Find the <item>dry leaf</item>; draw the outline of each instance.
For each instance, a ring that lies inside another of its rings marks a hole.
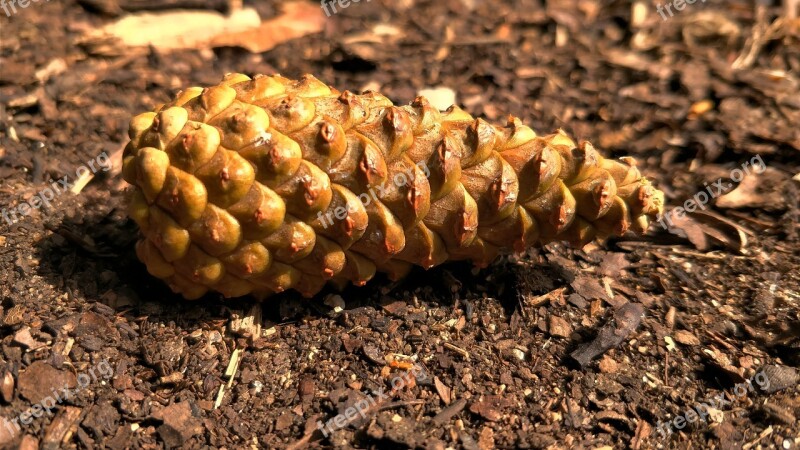
[[[782,171],[768,167],[762,174],[750,174],[744,177],[740,184],[733,190],[719,197],[716,202],[716,206],[722,208],[763,208],[773,210],[784,210],[786,206],[782,193],[784,183],[788,181],[788,176]]]
[[[748,242],[747,235],[754,236],[754,233],[750,230],[725,217],[710,211],[697,211],[690,213],[694,219],[702,224],[708,226],[704,230],[710,237],[734,251],[740,252],[747,246]]]
[[[133,47],[151,45],[160,50],[168,50],[188,48],[201,48],[206,47],[209,41],[216,36],[234,34],[239,31],[257,27],[262,23],[257,13],[253,8],[246,8],[236,11],[227,16],[215,11],[174,11],[159,13],[148,13],[132,14],[100,29],[96,37],[100,35],[111,35],[121,40],[123,44]]]
[[[317,4],[297,1],[283,3],[283,14],[275,18],[263,22],[255,29],[222,34],[211,40],[212,47],[241,47],[253,53],[265,52],[286,41],[322,31],[326,20],[323,11]]]
[[[675,234],[674,230],[681,230],[689,241],[700,251],[708,251],[716,245],[720,244],[734,251],[741,253],[748,244],[747,234],[753,235],[752,231],[746,229],[724,217],[709,211],[694,211],[694,212],[681,215],[669,212],[671,224],[670,231]]]
[[[674,234],[680,234],[677,230],[682,231],[685,235],[685,236],[698,250],[705,251],[709,250],[712,246],[707,235],[704,232],[704,227],[687,215],[671,214],[672,211],[667,211],[672,222],[669,231]]]

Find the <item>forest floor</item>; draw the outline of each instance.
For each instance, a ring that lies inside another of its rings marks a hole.
[[[136,12],[117,7],[160,3],[147,1],[85,0],[30,3],[9,17],[0,12],[0,206],[5,214],[51,191],[52,198],[18,222],[0,219],[0,446],[31,448],[462,448],[647,448],[800,449],[800,269],[800,22],[782,6],[758,6],[741,0],[697,2],[662,18],[654,3],[588,0],[559,1],[385,0],[355,3],[326,18],[317,2],[245,2],[270,28],[240,44],[231,33],[223,43],[193,42],[178,50],[162,45],[134,48],[92,33]],[[378,90],[397,103],[409,103],[422,88],[451,89],[467,112],[502,124],[511,113],[542,134],[561,128],[611,156],[632,155],[674,208],[706,191],[708,202],[691,213],[671,215],[672,226],[655,224],[645,237],[618,239],[577,250],[556,244],[504,257],[481,271],[459,262],[421,271],[396,284],[379,276],[365,287],[325,292],[309,300],[288,292],[259,304],[249,299],[184,301],[147,273],[134,254],[137,227],[127,217],[118,160],[131,115],[152,109],[187,86],[216,84],[227,72],[280,74],[295,78],[309,72],[339,89]],[[424,371],[406,375],[407,363],[395,354],[411,356]],[[186,24],[177,20],[155,27],[168,34]],[[53,179],[75,185],[69,193]],[[352,410],[370,404],[363,417]],[[323,434],[316,423],[332,423]]]

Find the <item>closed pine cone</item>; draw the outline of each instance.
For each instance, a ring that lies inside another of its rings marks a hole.
[[[414,264],[429,268],[449,260],[470,260],[482,267],[491,262],[501,249],[519,250],[557,240],[583,245],[592,240],[634,231],[642,234],[663,209],[663,194],[642,177],[632,158],[606,160],[587,141],[577,145],[561,131],[541,137],[513,116],[504,127],[496,127],[453,106],[442,114],[422,98],[400,108],[378,93],[357,94],[336,91],[309,75],[297,81],[278,76],[228,74],[218,86],[186,89],[167,105],[132,118],[124,162],[123,177],[134,186],[128,211],[143,232],[135,250],[150,272],[188,299],[196,299],[212,289],[229,298],[251,294],[262,298],[291,288],[311,297],[328,282],[364,284],[379,270],[394,279],[404,276]]]

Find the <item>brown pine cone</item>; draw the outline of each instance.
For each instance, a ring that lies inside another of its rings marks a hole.
[[[195,87],[179,93],[173,102],[131,119],[129,143],[124,153],[124,179],[134,185],[128,212],[144,233],[135,250],[150,272],[190,300],[213,290],[230,297],[252,294],[263,297],[292,288],[310,297],[328,282],[365,284],[379,270],[396,279],[407,273],[413,264],[428,268],[449,260],[470,260],[484,267],[503,249],[519,250],[559,239],[576,245],[632,230],[642,234],[663,209],[663,195],[641,175],[632,158],[604,159],[587,141],[577,145],[562,132],[541,137],[513,116],[505,127],[496,127],[453,106],[442,114],[421,97],[408,106],[397,107],[379,93],[356,94],[336,91],[309,75],[297,81],[278,76],[227,75],[219,85],[204,89]]]

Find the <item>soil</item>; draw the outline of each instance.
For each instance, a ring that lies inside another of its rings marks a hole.
[[[261,54],[234,47],[166,51],[155,47],[134,49],[84,36],[117,19],[102,8],[117,1],[34,2],[0,22],[0,207],[11,209],[52,188],[54,199],[15,224],[0,219],[0,418],[0,444],[12,448],[482,448],[722,448],[800,448],[798,369],[800,365],[800,125],[800,23],[782,2],[711,1],[689,4],[664,21],[652,2],[505,0],[377,0],[352,4],[325,20],[324,31],[284,42]],[[187,86],[215,84],[226,72],[311,74],[341,89],[377,89],[399,104],[411,101],[422,87],[450,87],[468,113],[499,122],[511,113],[542,133],[560,128],[614,156],[631,155],[666,196],[669,208],[681,206],[720,179],[728,192],[666,226],[654,225],[648,234],[574,249],[558,244],[503,257],[484,270],[457,263],[421,271],[396,284],[380,276],[364,288],[330,289],[308,300],[290,292],[260,303],[248,298],[225,300],[213,295],[187,303],[147,273],[133,252],[138,230],[125,213],[125,186],[118,169],[98,170],[78,194],[59,191],[50,179],[75,181],[80,166],[101,168],[103,152],[119,157],[131,115],[151,109]],[[243,1],[265,20],[280,17],[280,2]],[[63,385],[71,395],[56,396]]]

